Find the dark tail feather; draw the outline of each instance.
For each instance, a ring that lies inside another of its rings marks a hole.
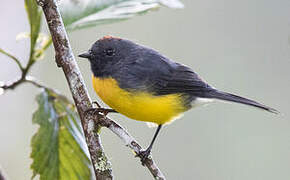
[[[215,90],[208,93],[209,97],[208,95],[209,98],[213,98],[221,100],[229,101],[243,104],[248,105],[262,109],[268,111],[272,113],[278,114],[280,112],[275,109],[264,105],[252,100],[245,98],[232,94]]]

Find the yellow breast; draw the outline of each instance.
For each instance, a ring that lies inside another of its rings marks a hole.
[[[172,94],[168,95],[156,96],[146,92],[131,92],[121,89],[118,85],[117,81],[111,78],[97,78],[93,76],[92,80],[94,89],[98,95],[106,104],[120,113],[130,118],[141,121],[152,122],[158,124],[164,124],[169,122],[179,115],[188,109],[184,106],[182,102],[183,98],[180,94]]]

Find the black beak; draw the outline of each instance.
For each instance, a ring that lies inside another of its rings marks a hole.
[[[91,56],[92,55],[88,52],[84,52],[86,53],[79,54],[78,57],[85,58],[89,59]]]

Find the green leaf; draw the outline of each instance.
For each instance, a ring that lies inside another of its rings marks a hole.
[[[37,132],[33,137],[31,142],[32,150],[31,156],[33,160],[31,167],[33,170],[33,175],[32,179],[38,174],[41,180],[91,180],[91,164],[89,159],[84,137],[80,125],[80,121],[73,105],[63,96],[61,96],[49,90],[45,90],[37,96],[38,107],[37,111],[33,114],[33,122],[40,126]]]
[[[36,0],[25,0],[25,6],[29,21],[30,27],[30,60],[28,61],[33,61],[35,60],[34,57],[35,48],[39,34],[40,30],[42,13],[40,8],[39,7],[36,2]]]
[[[161,4],[162,5],[172,8],[183,8],[183,4],[178,0],[62,0],[59,5],[60,9],[65,25],[68,30],[72,30],[106,23],[110,23],[118,21],[127,19],[136,16],[134,15],[142,14],[151,10],[159,8]]]

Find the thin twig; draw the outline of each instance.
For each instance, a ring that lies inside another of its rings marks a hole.
[[[26,76],[25,80],[23,81],[26,82],[27,82],[39,88],[43,88],[51,90],[52,89],[40,83],[36,80],[37,79],[31,76]]]
[[[125,144],[127,146],[134,151],[136,155],[140,153],[142,149],[142,148],[136,140],[120,125],[118,124],[114,121],[107,117],[101,116],[98,118],[101,126],[107,127],[109,129],[119,137]],[[154,178],[159,180],[163,180],[167,179],[165,177],[154,161],[151,155],[146,159],[145,164],[145,165],[149,170],[154,177]]]
[[[3,90],[14,89],[23,82],[24,82],[24,78],[23,80],[20,76],[20,78],[18,78],[15,80],[6,82],[5,84],[1,85],[0,84],[0,88],[5,89]]]
[[[25,82],[31,83],[33,85],[39,88],[52,89],[50,88],[49,88],[44,85],[39,83],[36,79],[37,78],[35,78],[31,76],[27,76],[24,78],[17,78],[17,80],[14,80],[3,85],[0,85],[0,89],[1,88],[5,90],[11,89],[12,90],[14,89],[21,84]]]

